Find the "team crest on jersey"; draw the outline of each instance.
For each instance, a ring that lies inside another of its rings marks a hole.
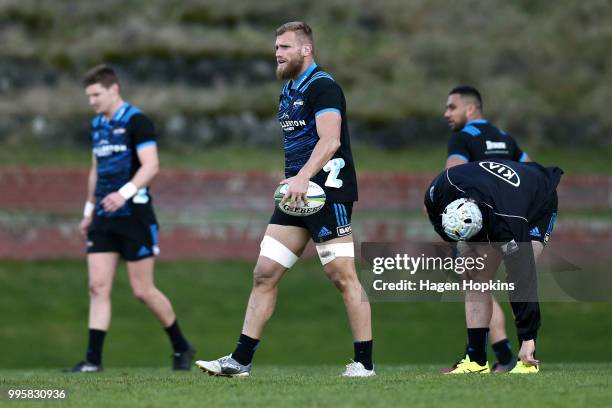
[[[506,165],[499,163],[488,161],[479,162],[479,166],[491,174],[505,181],[511,185],[515,187],[519,187],[520,183],[520,178],[516,171]]]

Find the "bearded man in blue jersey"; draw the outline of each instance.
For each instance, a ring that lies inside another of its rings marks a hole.
[[[343,377],[367,377],[375,375],[372,359],[372,338],[370,305],[356,274],[351,223],[353,202],[357,201],[357,184],[349,137],[345,98],[341,88],[330,74],[320,68],[314,61],[314,43],[312,29],[304,22],[289,22],[276,29],[276,46],[277,78],[286,81],[279,98],[278,118],[284,137],[285,179],[279,182],[288,185],[288,191],[284,199],[293,207],[302,207],[311,180],[324,189],[327,203],[317,213],[302,217],[286,214],[276,207],[273,213],[261,244],[261,250],[254,271],[254,281],[246,312],[242,331],[235,349],[230,355],[211,361],[197,361],[195,365],[212,375],[233,377],[250,375],[252,359],[265,325],[273,313],[277,295],[277,286],[285,272],[295,264],[309,241],[313,240],[325,273],[342,294],[354,340],[354,360],[346,366]]]

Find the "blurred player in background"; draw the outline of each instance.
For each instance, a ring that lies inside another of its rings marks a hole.
[[[135,297],[150,309],[165,329],[170,339],[174,351],[172,368],[176,370],[189,370],[195,351],[182,334],[170,301],[154,284],[154,261],[159,251],[157,239],[158,227],[148,188],[159,169],[159,164],[155,132],[152,121],[137,108],[125,102],[121,97],[118,78],[112,67],[101,65],[93,68],[85,75],[83,85],[90,105],[97,114],[91,123],[92,163],[88,183],[88,193],[80,228],[81,234],[87,237],[90,305],[89,316],[89,340],[85,359],[68,371],[75,372],[97,372],[102,370],[102,351],[105,336],[111,322],[111,293],[115,272],[120,258],[126,261],[130,283]]]
[[[446,168],[473,161],[498,158],[524,162],[530,161],[528,155],[520,149],[517,143],[510,135],[494,126],[483,117],[483,104],[480,92],[471,86],[459,86],[450,91],[448,96],[444,115],[450,129],[453,133],[448,144],[448,156],[446,164]]]
[[[521,150],[517,143],[510,135],[494,126],[483,117],[483,104],[480,92],[471,86],[458,86],[449,92],[444,115],[453,134],[448,142],[448,153],[446,168],[474,161],[497,158],[524,162],[529,161],[528,155]],[[512,352],[511,344],[507,337],[505,317],[502,309],[498,302],[493,297],[493,311],[490,325],[489,339],[497,360],[493,367],[493,372],[501,373],[510,371],[515,365],[517,360]],[[442,372],[450,372],[454,367],[441,369]]]
[[[557,216],[558,199],[556,190],[563,172],[557,167],[546,168],[534,163],[522,163],[501,159],[487,161],[472,162],[446,169],[433,181],[425,195],[425,204],[429,218],[436,232],[446,241],[459,241],[480,242],[488,244],[476,247],[474,256],[484,256],[488,269],[475,278],[492,279],[503,258],[509,282],[515,284],[515,289],[508,292],[515,319],[520,346],[519,359],[511,373],[538,373],[540,364],[535,358],[535,344],[540,323],[540,313],[537,295],[537,280],[535,262],[548,240]],[[486,345],[493,308],[491,293],[474,290],[465,290],[465,308],[468,342],[465,358],[459,361],[449,373],[455,374],[490,372],[486,354]],[[532,237],[534,229],[543,232],[539,238]],[[483,248],[492,248],[492,252],[478,252]],[[459,255],[467,256],[465,251]]]
[[[305,201],[310,179],[325,190],[327,200],[320,212],[304,217],[288,215],[276,207],[265,232],[254,273],[253,286],[247,308],[242,331],[235,349],[230,355],[211,361],[197,361],[196,365],[210,374],[225,376],[250,376],[252,359],[265,325],[274,310],[277,294],[277,285],[284,274],[298,259],[311,238],[314,242],[325,273],[342,294],[354,340],[354,361],[347,365],[343,375],[350,377],[365,377],[375,375],[372,359],[372,338],[370,305],[357,277],[354,261],[354,248],[351,230],[351,217],[353,202],[357,200],[357,185],[348,131],[345,100],[342,90],[332,77],[314,63],[314,42],[311,28],[303,22],[289,22],[276,30],[277,78],[287,81],[280,95],[278,118],[284,134],[285,178],[280,184],[288,184],[288,192],[284,200],[290,200],[292,206],[301,206]],[[306,302],[310,299],[299,299]]]

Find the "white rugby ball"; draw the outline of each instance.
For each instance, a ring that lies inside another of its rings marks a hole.
[[[307,192],[307,204],[300,207],[291,208],[289,200],[281,205],[281,201],[287,192],[288,188],[287,184],[278,185],[274,193],[274,199],[276,204],[280,210],[289,215],[298,216],[309,216],[319,211],[325,205],[326,197],[324,190],[317,184],[309,180],[309,186]]]

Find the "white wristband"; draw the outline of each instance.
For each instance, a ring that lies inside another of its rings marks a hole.
[[[87,218],[91,217],[93,213],[95,208],[95,204],[89,201],[86,201],[83,211],[83,215],[86,219]]]
[[[129,182],[128,182],[119,189],[118,192],[125,200],[128,200],[132,197],[137,193],[138,189],[133,183]]]

